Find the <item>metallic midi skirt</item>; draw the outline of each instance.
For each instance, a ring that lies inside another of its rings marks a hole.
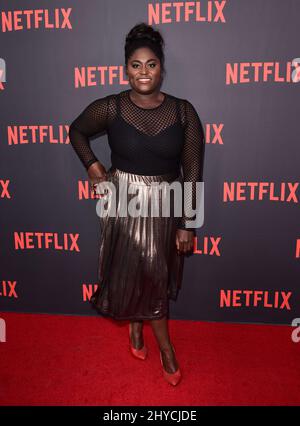
[[[174,216],[174,210],[172,202],[168,218],[161,213],[161,204],[166,194],[163,189],[158,193],[154,190],[153,183],[182,181],[182,176],[171,173],[159,175],[140,175],[127,172],[111,167],[107,174],[107,181],[113,183],[115,190],[115,216],[108,215],[100,218],[100,224],[101,230],[98,269],[98,287],[89,300],[93,306],[100,314],[121,320],[133,320],[160,319],[167,315],[169,310],[169,299],[176,300],[182,282],[184,261],[184,255],[177,252],[176,243],[176,231],[179,218]],[[159,206],[159,213],[156,217],[152,214],[132,216],[133,215],[119,215],[122,196],[125,187],[127,194],[127,207],[133,197],[141,207],[142,204]]]

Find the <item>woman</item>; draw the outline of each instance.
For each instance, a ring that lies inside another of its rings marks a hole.
[[[204,154],[204,134],[201,121],[193,105],[188,101],[160,91],[164,73],[164,42],[160,33],[144,22],[132,28],[126,37],[125,50],[125,69],[131,88],[93,101],[71,124],[69,132],[70,142],[87,171],[92,189],[100,182],[109,182],[115,185],[118,204],[121,200],[120,191],[121,183],[138,189],[140,202],[155,200],[150,184],[165,182],[188,182],[192,182],[192,188],[183,196],[194,209],[196,194],[196,182],[202,181],[202,174]],[[140,359],[145,359],[148,351],[143,338],[143,322],[149,319],[160,350],[160,357],[165,379],[172,385],[179,384],[181,373],[173,345],[168,332],[168,299],[176,300],[178,291],[181,286],[184,256],[192,252],[195,229],[187,228],[187,218],[184,213],[176,218],[172,209],[169,217],[122,217],[118,215],[99,219],[102,227],[98,270],[99,286],[90,300],[100,313],[118,320],[129,320],[129,338],[132,355]],[[107,132],[109,145],[111,149],[111,168],[107,171],[90,148],[89,138],[103,131]],[[163,202],[164,196],[160,196],[159,203]]]

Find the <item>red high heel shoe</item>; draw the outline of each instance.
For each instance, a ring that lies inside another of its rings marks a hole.
[[[137,349],[132,346],[131,339],[131,323],[129,323],[129,344],[131,352],[133,355],[135,357],[139,359],[145,360],[147,356],[148,350],[146,346],[144,345],[141,349]]]
[[[165,369],[163,365],[162,356],[160,350],[160,358],[163,369],[163,373],[164,377],[168,383],[174,386],[175,386],[180,382],[182,375],[179,367],[174,373],[168,373]],[[172,347],[175,355],[175,350],[173,344]]]

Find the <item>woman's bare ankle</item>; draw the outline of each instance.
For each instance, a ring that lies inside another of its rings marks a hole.
[[[131,322],[131,338],[132,344],[135,349],[142,349],[143,345],[144,347],[143,330],[143,323],[137,322]]]

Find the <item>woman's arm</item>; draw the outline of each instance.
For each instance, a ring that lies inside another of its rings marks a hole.
[[[197,193],[196,182],[202,182],[203,176],[204,153],[205,149],[205,138],[202,124],[198,114],[193,105],[187,100],[185,100],[185,118],[184,135],[185,139],[182,153],[181,162],[183,173],[183,182],[191,182],[191,190],[188,185],[185,191],[183,187],[183,208],[186,204],[186,212],[184,211],[178,228],[183,230],[192,231],[195,235],[195,228],[187,228],[187,222],[195,219],[196,215],[189,217],[189,210],[196,209],[196,199]]]
[[[89,138],[107,129],[108,103],[108,96],[98,99],[89,104],[83,111],[71,124],[69,128],[69,133],[68,133],[71,144],[86,170],[94,163],[98,161],[91,148]]]

